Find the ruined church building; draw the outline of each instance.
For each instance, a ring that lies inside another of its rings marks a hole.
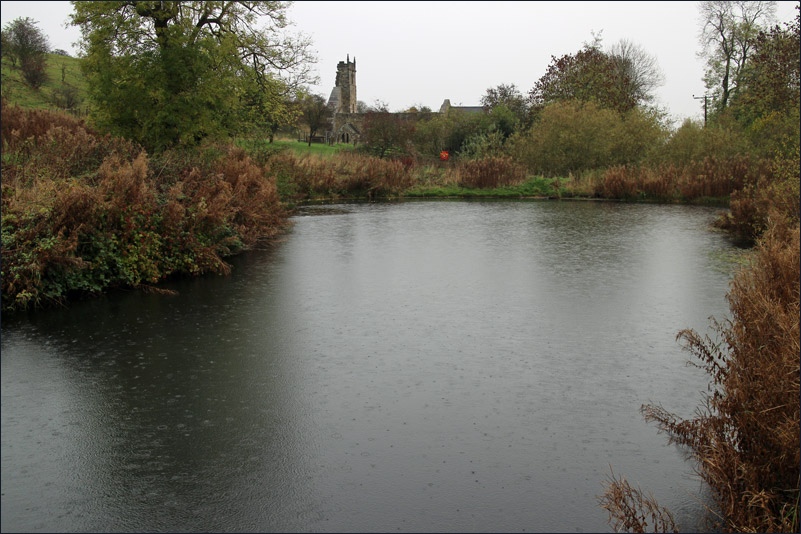
[[[329,143],[346,143],[357,142],[361,132],[364,114],[357,113],[356,58],[351,62],[348,54],[346,61],[340,61],[337,66],[335,85],[329,97],[328,105],[331,110],[331,122],[330,129],[326,133],[326,138]]]
[[[348,54],[346,60],[338,62],[335,82],[335,86],[332,90],[327,104],[331,111],[330,127],[325,134],[326,142],[330,144],[341,143],[357,143],[361,135],[365,114],[357,112],[356,58],[351,62]],[[450,100],[445,99],[438,113],[444,113],[452,109],[461,110],[467,112],[483,112],[482,106],[464,107],[451,106]],[[417,118],[415,113],[398,113],[397,115],[407,116],[411,118]]]

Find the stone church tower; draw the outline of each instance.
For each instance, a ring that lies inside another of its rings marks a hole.
[[[334,89],[332,91],[327,105],[331,107],[334,114],[343,113],[357,113],[356,76],[356,58],[351,62],[348,54],[346,62],[339,62],[337,66],[337,70]]]

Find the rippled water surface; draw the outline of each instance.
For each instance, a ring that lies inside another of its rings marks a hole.
[[[281,245],[235,258],[233,275],[172,282],[178,297],[127,292],[61,309],[2,319],[2,531],[608,531],[607,514],[596,502],[611,469],[650,492],[673,511],[683,528],[696,528],[701,487],[681,453],[639,415],[640,405],[654,401],[685,417],[692,415],[708,382],[703,372],[690,366],[674,337],[685,326],[707,332],[708,316],[725,317],[729,267],[719,259],[732,246],[707,228],[716,211],[707,208],[556,201],[552,202],[416,202],[307,208]]]

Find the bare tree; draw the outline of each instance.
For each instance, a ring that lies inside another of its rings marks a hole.
[[[758,33],[775,20],[776,1],[718,0],[707,0],[699,3],[700,21],[700,30],[699,39],[702,49],[699,55],[707,61],[707,68],[704,79],[707,89],[712,91],[719,112],[727,107],[732,94],[736,92],[741,75],[746,64]]]
[[[376,99],[373,104],[367,108],[366,112],[378,112],[389,113],[389,104],[379,99]]]
[[[640,46],[626,39],[622,39],[612,46],[608,52],[624,75],[620,78],[627,81],[630,91],[638,102],[649,103],[654,100],[654,90],[664,84],[664,75],[658,64],[656,57],[646,51]]]

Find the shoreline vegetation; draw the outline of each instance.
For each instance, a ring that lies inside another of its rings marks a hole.
[[[709,387],[703,402],[692,419],[682,420],[658,403],[641,406],[643,417],[669,436],[669,442],[682,446],[692,460],[696,474],[710,489],[714,507],[707,510],[706,528],[714,532],[797,532],[799,527],[799,466],[801,462],[801,444],[799,440],[799,282],[801,278],[799,236],[799,226],[777,216],[771,218],[768,228],[758,240],[748,264],[736,272],[727,295],[731,317],[724,319],[710,318],[710,333],[700,333],[690,329],[681,330],[676,338],[694,358],[689,363],[709,374]],[[609,523],[617,532],[679,532],[673,514],[658,504],[652,495],[632,485],[623,477],[611,473],[598,503],[609,512]]]
[[[194,148],[170,149],[151,155],[134,142],[95,131],[85,121],[62,112],[22,108],[2,102],[2,245],[3,249],[2,304],[5,313],[67,302],[117,288],[139,288],[154,291],[165,278],[229,272],[225,258],[280,236],[288,227],[293,209],[303,203],[418,199],[568,199],[703,204],[730,208],[715,223],[744,244],[753,244],[773,216],[798,224],[798,177],[776,162],[740,156],[723,159],[710,157],[684,165],[618,166],[562,177],[533,176],[508,155],[445,161],[422,157],[380,158],[348,148],[318,153],[303,143],[252,141],[206,143]]]
[[[294,141],[206,143],[192,149],[170,149],[152,155],[133,142],[96,131],[84,121],[61,112],[21,108],[2,101],[2,307],[4,315],[99,295],[119,287],[169,294],[158,283],[172,277],[229,273],[225,258],[275,241],[290,227],[292,210],[306,203],[416,199],[516,199],[531,198],[703,204],[726,207],[715,224],[746,245],[756,245],[753,261],[736,274],[729,296],[733,318],[711,324],[724,342],[721,346],[695,332],[682,331],[678,336],[711,376],[713,392],[694,420],[680,421],[663,407],[643,406],[643,415],[691,452],[700,477],[710,486],[718,504],[716,529],[736,531],[798,531],[799,446],[799,330],[799,229],[798,160],[706,157],[683,165],[617,166],[561,177],[532,176],[510,157],[496,156],[443,162],[423,157],[380,158],[348,149],[319,154]],[[677,530],[672,516],[651,498],[613,474],[599,500],[615,528],[636,532]]]

